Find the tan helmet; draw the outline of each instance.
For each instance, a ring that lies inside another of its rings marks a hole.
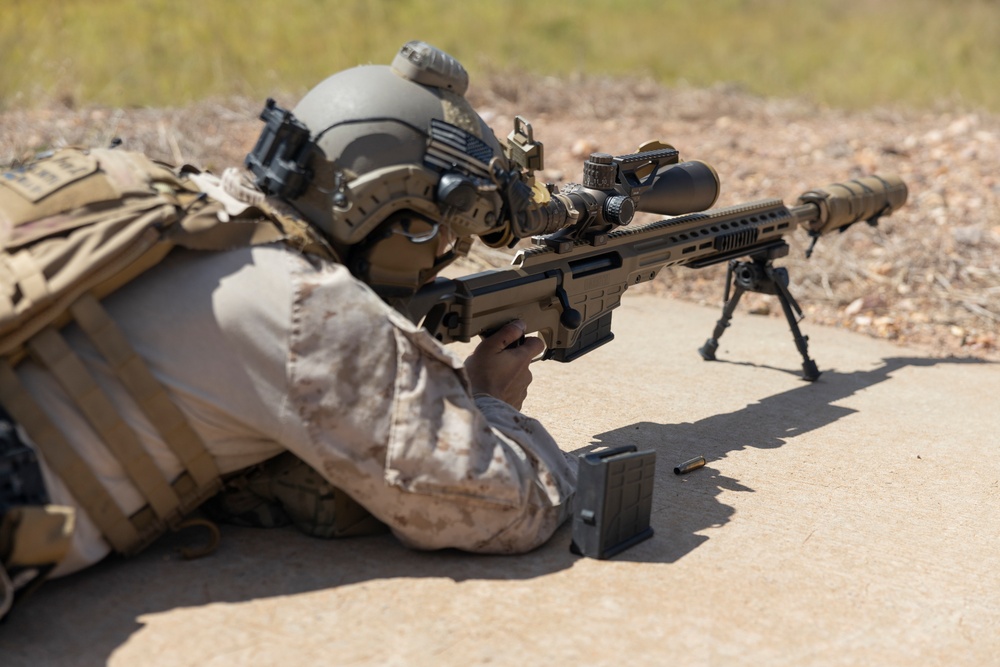
[[[334,74],[313,88],[291,112],[279,108],[270,99],[261,117],[267,124],[253,151],[247,157],[247,166],[257,175],[257,183],[266,193],[283,198],[332,241],[355,273],[384,292],[401,293],[415,289],[444,267],[439,254],[442,238],[466,239],[501,229],[503,203],[496,178],[506,167],[506,157],[493,133],[464,97],[469,77],[459,61],[424,42],[410,42],[403,46],[391,65],[363,65]]]

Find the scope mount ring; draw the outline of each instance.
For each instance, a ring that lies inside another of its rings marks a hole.
[[[665,166],[679,163],[679,151],[672,148],[662,148],[614,157],[613,161],[618,167],[618,176],[617,181],[623,194],[630,197],[638,195],[653,184],[660,169]],[[646,166],[652,166],[651,172],[641,178],[637,172]]]

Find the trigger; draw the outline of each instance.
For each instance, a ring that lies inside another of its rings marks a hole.
[[[514,349],[519,347],[523,345],[526,339],[526,335],[522,334],[519,339],[516,340],[507,346],[505,349]]]
[[[526,339],[526,334],[522,334],[520,338],[507,345],[504,349],[513,349],[522,346]],[[480,338],[483,339],[488,338],[498,332],[503,327],[497,327],[497,328],[484,331],[480,334]]]

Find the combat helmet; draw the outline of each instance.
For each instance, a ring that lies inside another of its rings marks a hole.
[[[286,201],[325,235],[355,274],[385,296],[401,296],[414,291],[458,255],[467,252],[473,236],[488,235],[502,227],[503,200],[498,190],[496,174],[503,173],[507,161],[496,137],[464,97],[468,84],[468,73],[455,58],[421,41],[406,43],[390,65],[363,65],[334,74],[309,91],[291,111],[283,110],[270,99],[260,117],[267,124],[246,162],[263,192]],[[442,246],[457,238],[450,252],[442,252]]]

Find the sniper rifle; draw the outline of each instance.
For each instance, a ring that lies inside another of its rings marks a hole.
[[[611,317],[628,287],[652,280],[665,266],[700,268],[728,262],[723,313],[700,353],[705,360],[714,360],[720,339],[745,291],[776,295],[803,360],[803,378],[812,382],[821,375],[798,326],[803,312],[789,290],[788,271],[772,263],[790,252],[784,236],[802,226],[813,239],[807,258],[820,237],[864,221],[873,226],[906,203],[907,187],[897,176],[871,176],[806,191],[792,207],[775,198],[711,210],[720,189],[716,170],[700,161],[680,162],[676,149],[653,141],[632,154],[617,156],[596,152],[585,161],[583,184],[569,184],[560,189],[547,185],[541,193],[545,233],[531,236],[535,247],[518,251],[509,269],[490,270],[455,279],[438,278],[398,307],[443,343],[465,342],[493,331],[516,318],[525,322],[528,333],[537,333],[547,345],[543,358],[569,362],[612,340]],[[507,144],[512,161],[523,169],[515,173],[520,182],[534,185],[533,171],[541,168],[541,144],[533,140],[530,126],[519,117]],[[644,225],[630,226],[635,211],[675,216]],[[492,245],[516,244],[516,236]],[[540,228],[522,219],[521,229]]]

